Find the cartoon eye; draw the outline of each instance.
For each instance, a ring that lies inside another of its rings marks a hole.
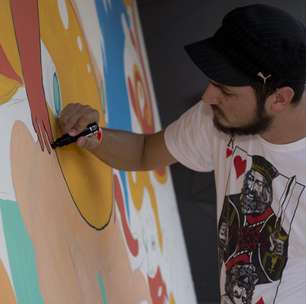
[[[56,116],[58,116],[61,111],[62,106],[60,88],[58,78],[55,72],[53,75],[53,89],[54,101],[54,105]]]

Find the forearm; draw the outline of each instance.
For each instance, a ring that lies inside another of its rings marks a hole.
[[[88,137],[80,136],[76,143],[81,148],[87,149],[98,158],[113,168],[129,171],[136,171],[153,170],[158,168],[167,166],[176,162],[176,160],[167,149],[163,130],[152,134],[139,134],[120,130],[108,129],[103,129],[102,134],[102,140],[99,144],[98,138],[94,136]],[[99,112],[91,107],[75,103],[77,104],[70,103],[61,112],[58,120],[63,133],[68,133],[72,136],[75,136],[84,130],[88,124],[99,121]]]
[[[106,163],[110,166],[114,168],[130,171],[144,170],[143,165],[143,157],[145,141],[145,134],[138,134],[120,130],[107,129],[103,129],[103,138],[101,143],[93,147],[88,149],[91,152],[98,158]]]

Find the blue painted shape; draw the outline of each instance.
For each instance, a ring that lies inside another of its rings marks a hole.
[[[104,39],[106,64],[104,65],[105,85],[108,113],[109,118],[108,127],[111,128],[127,130],[131,130],[131,117],[127,89],[125,81],[124,60],[124,50],[125,36],[122,24],[122,16],[124,16],[127,22],[128,26],[130,26],[129,18],[126,12],[125,6],[122,0],[117,0],[111,1],[111,5],[106,12],[103,4],[103,0],[95,0],[97,13],[101,30]],[[130,210],[128,200],[128,195],[126,179],[126,173],[120,170],[120,174],[123,186],[123,190],[125,195],[125,201],[127,216],[130,221]]]
[[[125,36],[123,30],[121,18],[123,14],[128,22],[128,19],[124,4],[122,0],[116,0],[111,2],[111,6],[106,13],[105,8],[104,10],[103,0],[96,0],[95,2],[101,31],[103,35],[105,46],[105,53],[106,63],[104,66],[106,95],[108,102],[108,106],[109,122],[108,127],[129,130],[131,129],[131,122],[130,113],[127,90],[125,82],[124,63],[124,48]]]
[[[58,78],[56,73],[54,73],[53,78],[53,86],[54,100],[54,104],[56,115],[57,117],[60,114],[61,110],[61,99],[60,88]]]
[[[103,278],[102,277],[100,274],[97,274],[97,279],[100,289],[102,297],[102,304],[106,304],[108,303],[107,298],[106,290]]]
[[[39,287],[39,282],[35,259],[35,254],[31,239],[30,238],[26,228],[18,206],[16,202],[7,200],[0,200],[0,208],[2,216],[4,233],[6,241],[10,267],[16,294],[17,303],[24,303],[39,304],[44,303]]]

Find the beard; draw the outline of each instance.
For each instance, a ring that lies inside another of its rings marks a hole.
[[[220,131],[226,134],[232,135],[253,135],[261,133],[267,130],[271,125],[274,119],[266,113],[263,102],[257,102],[256,108],[255,115],[251,121],[241,126],[237,127],[224,126],[218,119],[216,115],[214,115],[213,120],[214,126]],[[215,105],[211,105],[213,112],[217,113],[225,119],[227,118],[224,113]]]

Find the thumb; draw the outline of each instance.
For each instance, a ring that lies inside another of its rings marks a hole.
[[[89,136],[85,137],[83,136],[79,138],[78,139],[76,143],[77,145],[78,146],[82,148],[89,149],[89,150],[97,148],[97,147],[100,143],[97,137],[98,136],[92,135],[94,136]]]

